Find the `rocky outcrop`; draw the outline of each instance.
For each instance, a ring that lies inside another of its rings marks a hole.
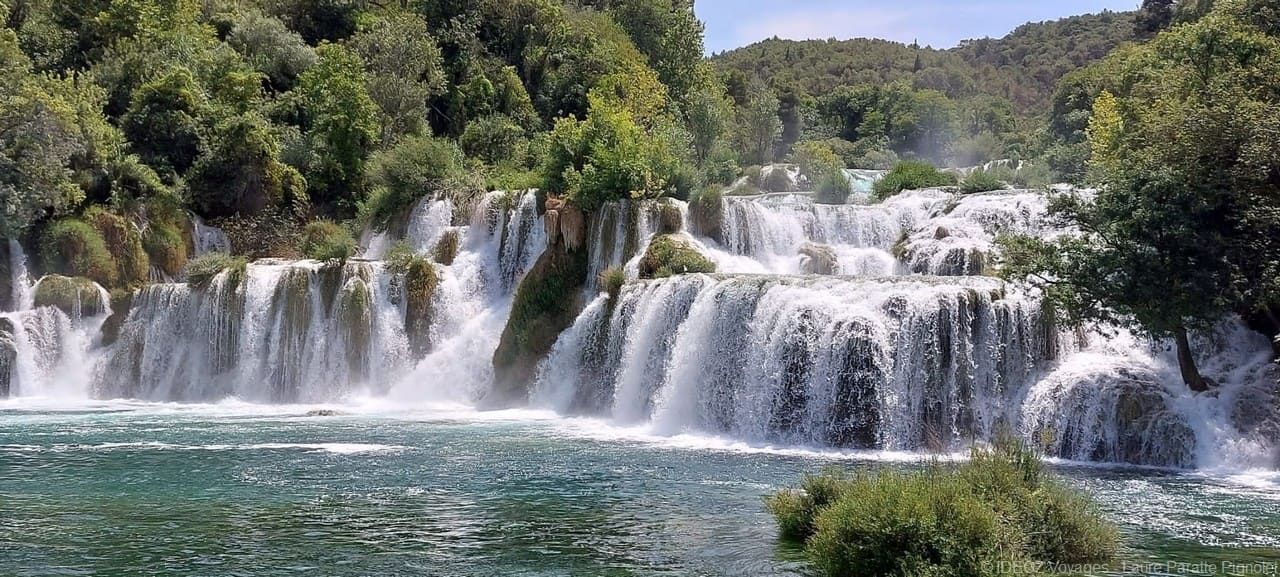
[[[584,245],[586,238],[586,215],[579,209],[557,198],[548,198],[545,202],[546,210],[543,215],[544,224],[549,246],[555,247],[562,244],[567,251],[579,251]]]
[[[49,306],[58,308],[72,318],[96,316],[105,312],[103,289],[90,279],[78,277],[74,278],[56,275],[47,275],[36,284],[34,303],[36,307]]]
[[[714,273],[717,268],[715,264],[678,236],[669,234],[656,237],[650,244],[639,264],[639,278],[646,279],[666,278],[674,275],[690,273]]]
[[[560,334],[572,324],[583,306],[582,296],[589,274],[587,250],[569,250],[571,235],[565,235],[562,227],[561,242],[552,243],[523,278],[515,294],[510,315],[494,357],[494,385],[483,402],[492,408],[518,405],[527,401],[530,387],[535,377],[538,363],[549,354]]]
[[[13,292],[12,279],[13,275],[10,260],[9,246],[5,246],[0,246],[0,311],[10,311],[16,308],[16,303],[12,302]]]
[[[806,274],[828,276],[837,275],[840,271],[838,256],[831,246],[807,242],[798,250],[801,257],[801,273]]]
[[[722,193],[716,190],[706,190],[689,203],[689,216],[691,228],[691,232],[714,240],[724,245],[723,222],[724,201]]]
[[[14,335],[15,327],[9,319],[0,318],[0,398],[10,397],[12,372],[16,363],[17,351]]]

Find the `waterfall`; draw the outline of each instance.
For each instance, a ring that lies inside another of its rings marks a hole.
[[[981,278],[946,284],[926,279],[868,280],[739,275],[721,276],[694,275],[629,285],[610,315],[591,308],[566,335],[577,344],[558,347],[543,367],[538,397],[562,403],[555,409],[607,415],[622,422],[652,422],[662,432],[700,431],[762,442],[911,450],[988,435],[1014,414],[1020,385],[1055,355],[1058,336],[1031,299],[1006,294],[1000,282]],[[590,378],[563,379],[574,372]]]
[[[69,313],[52,306],[28,308],[17,312],[0,313],[0,397],[40,397],[60,399],[85,399],[90,395],[92,372],[86,369],[92,365],[92,354],[103,324],[110,314],[109,297],[105,290],[94,285],[97,293],[89,296],[94,299],[93,311],[82,311],[79,297]]]
[[[9,239],[8,243],[10,276],[11,276],[10,287],[12,294],[12,306],[14,310],[19,311],[30,309],[34,304],[34,294],[32,290],[34,283],[28,271],[27,257],[20,243],[15,239]]]
[[[232,249],[230,239],[222,229],[208,225],[199,217],[193,214],[191,216],[194,251],[193,257],[198,257],[212,252],[231,253]]]

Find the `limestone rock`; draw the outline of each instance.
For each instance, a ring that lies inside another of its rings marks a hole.
[[[586,228],[585,223],[586,219],[584,214],[580,209],[570,206],[565,206],[559,213],[559,225],[560,235],[568,251],[578,251],[585,245]]]
[[[798,250],[802,258],[801,267],[801,273],[806,274],[829,276],[839,274],[840,268],[838,257],[833,248],[827,245],[807,242]]]

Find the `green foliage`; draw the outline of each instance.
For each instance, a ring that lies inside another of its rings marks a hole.
[[[652,240],[639,264],[639,276],[643,279],[664,278],[680,274],[703,273],[714,273],[717,267],[713,262],[683,241],[671,235],[661,235]]]
[[[41,238],[40,252],[45,268],[50,271],[74,277],[85,277],[105,286],[116,286],[119,279],[118,268],[101,234],[91,225],[81,220],[71,219],[64,219],[55,222],[43,231]]]
[[[779,166],[775,166],[760,171],[764,175],[760,184],[761,190],[768,192],[791,192],[795,190],[795,186],[788,171]]]
[[[187,263],[183,271],[183,279],[193,287],[202,288],[208,287],[214,278],[225,271],[229,271],[233,274],[243,275],[247,266],[247,259],[240,257],[235,257],[222,253],[215,252],[202,255],[191,260]]]
[[[451,191],[457,192],[470,186],[463,162],[463,155],[457,146],[448,140],[410,135],[391,148],[375,154],[369,165],[369,181],[373,188],[373,194],[360,205],[360,220],[370,224],[379,230],[385,230],[395,219],[405,217],[414,204],[424,197],[438,195]]]
[[[300,247],[302,243],[302,223],[297,215],[290,210],[278,208],[269,208],[253,215],[241,214],[219,219],[210,223],[221,228],[226,233],[231,243],[233,253],[253,258],[278,258],[293,259],[302,258]]]
[[[1211,325],[1230,312],[1249,314],[1279,302],[1280,243],[1272,232],[1280,225],[1273,167],[1278,159],[1271,134],[1280,124],[1277,76],[1280,72],[1280,40],[1269,32],[1265,11],[1244,2],[1226,2],[1193,23],[1172,27],[1144,45],[1118,51],[1100,64],[1074,77],[1060,91],[1061,110],[1055,110],[1055,130],[1068,145],[1082,145],[1088,149],[1091,178],[1102,186],[1091,199],[1069,194],[1057,198],[1051,207],[1054,216],[1080,232],[1049,242],[1026,238],[1006,239],[1005,275],[1029,280],[1068,321],[1104,320],[1175,340],[1183,378],[1197,392],[1212,386],[1198,373],[1187,332]],[[1090,115],[1077,114],[1088,106]]]
[[[120,286],[131,287],[148,282],[150,274],[150,260],[144,249],[140,233],[135,225],[127,219],[94,206],[82,216],[86,222],[96,229],[103,240],[105,247],[116,263],[117,269],[116,277]],[[116,287],[115,283],[103,283],[109,287]]]
[[[738,109],[738,143],[746,161],[755,164],[768,164],[774,160],[774,143],[782,134],[782,124],[778,116],[780,102],[773,92],[761,83],[757,82],[751,85],[746,96],[746,103]]]
[[[95,316],[103,313],[100,288],[91,279],[80,277],[75,278],[57,275],[47,275],[38,282],[34,291],[34,306],[39,307],[49,306],[58,308],[73,318],[78,315],[86,317]]]
[[[151,82],[144,84],[135,92],[128,111],[122,119],[122,129],[143,161],[155,166],[183,173],[194,163],[201,145],[199,117],[202,113],[203,96],[191,72],[184,68],[178,68]]]
[[[498,114],[481,118],[469,123],[460,140],[462,149],[468,157],[477,158],[491,164],[498,164],[517,158],[520,146],[527,146],[524,129],[507,116]]]
[[[1065,564],[1107,561],[1115,553],[1117,531],[1103,520],[1088,498],[1068,488],[1044,471],[1037,456],[1018,442],[1004,440],[991,449],[974,449],[968,462],[956,467],[935,465],[923,472],[885,471],[847,476],[835,469],[804,479],[800,488],[783,490],[766,499],[766,506],[776,518],[783,538],[806,541],[806,552],[823,575],[1012,575],[1019,564],[1031,562]]]
[[[164,222],[152,222],[148,228],[143,239],[143,246],[152,263],[159,267],[165,273],[176,277],[181,273],[188,259],[187,244],[181,233],[171,224]]]
[[[302,74],[316,63],[318,58],[314,51],[297,32],[290,29],[279,19],[254,11],[248,11],[238,15],[226,39],[227,43],[232,47],[257,71],[267,76],[273,89],[278,92],[284,92],[293,88]]]
[[[960,189],[962,193],[969,194],[1000,190],[1004,189],[1006,185],[994,171],[990,171],[980,168],[971,172],[962,179],[960,183]]]
[[[617,267],[610,267],[601,273],[599,281],[600,285],[612,301],[616,303],[618,297],[627,280],[625,271]]]
[[[309,259],[324,261],[343,261],[355,255],[358,250],[358,246],[353,236],[348,228],[334,222],[321,220],[308,223],[303,232],[302,254]]]
[[[458,254],[460,238],[459,232],[455,229],[449,229],[443,233],[432,253],[433,259],[438,263],[442,265],[448,266],[452,265]]]
[[[954,174],[941,171],[928,163],[913,161],[906,161],[898,164],[887,174],[875,184],[873,194],[874,198],[881,200],[897,194],[905,190],[918,190],[946,186],[952,186],[956,184],[956,178]]]
[[[230,118],[218,124],[213,131],[210,144],[191,170],[188,180],[190,202],[199,214],[208,217],[221,217],[235,214],[254,215],[269,207],[284,205],[303,211],[308,201],[306,181],[297,170],[281,161],[281,146],[277,137],[266,120],[254,113]]]
[[[363,184],[362,180],[367,153],[379,139],[381,130],[377,106],[369,95],[363,61],[354,52],[340,45],[322,44],[317,49],[320,61],[300,77],[299,90],[318,161],[315,166],[308,167],[307,178],[314,198],[352,205],[362,196]]]
[[[446,81],[440,49],[429,33],[427,23],[416,15],[398,11],[375,19],[350,39],[350,45],[365,62],[368,73],[368,94],[379,108],[382,128],[381,140],[390,143],[405,135],[421,135],[430,133],[427,118],[427,104],[431,98],[444,92]]]
[[[401,241],[388,250],[384,258],[388,271],[399,276],[399,281],[405,301],[406,318],[405,326],[414,354],[419,357],[429,353],[431,348],[430,331],[434,316],[433,298],[438,284],[438,278],[431,262],[415,253],[407,242]]]

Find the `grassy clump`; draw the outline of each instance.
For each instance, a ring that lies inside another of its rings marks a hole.
[[[229,270],[243,275],[247,267],[247,260],[242,257],[235,257],[222,253],[209,253],[188,261],[183,271],[183,275],[187,283],[194,287],[201,288],[207,287],[212,280],[219,274]]]
[[[609,296],[611,300],[616,300],[626,282],[626,273],[621,268],[615,267],[610,267],[601,273],[599,281],[601,286]]]
[[[116,286],[119,279],[119,272],[115,262],[101,234],[94,227],[83,221],[72,219],[64,219],[54,223],[46,229],[41,238],[40,253],[46,268],[50,271],[64,274],[68,276],[88,278],[105,286]]]
[[[640,278],[647,279],[664,278],[678,274],[693,273],[715,273],[716,264],[684,242],[670,235],[663,235],[655,238],[648,247],[640,263]]]
[[[304,256],[309,259],[324,261],[343,261],[355,255],[358,249],[358,245],[349,229],[337,223],[322,220],[308,223],[304,230],[302,250]]]
[[[1070,564],[1106,561],[1115,553],[1117,531],[1103,520],[1091,501],[1046,473],[1037,455],[1018,441],[1004,440],[991,449],[975,449],[968,463],[952,467],[937,465],[919,473],[890,471],[847,476],[837,470],[806,478],[798,489],[786,489],[767,498],[765,507],[775,516],[783,538],[806,542],[806,551],[818,569],[825,575],[1008,575],[1023,562]]]
[[[95,316],[104,312],[99,287],[93,280],[81,277],[69,277],[57,275],[50,275],[41,279],[35,287],[34,302],[36,307],[52,306],[60,309],[70,316],[80,315],[86,317]]]
[[[430,261],[415,253],[407,241],[400,241],[388,250],[384,258],[387,270],[399,276],[397,280],[404,298],[405,310],[405,326],[413,353],[420,357],[431,351],[430,330],[434,317],[433,300],[438,283],[438,279],[434,266]]]
[[[434,248],[433,253],[433,259],[438,263],[445,266],[451,266],[455,260],[459,250],[460,235],[456,229],[449,229],[444,232]]]
[[[880,180],[874,185],[873,197],[878,200],[882,200],[906,190],[917,190],[945,186],[952,186],[956,184],[956,178],[954,174],[941,171],[928,163],[916,161],[906,161],[898,164]]]
[[[177,228],[170,224],[161,222],[153,222],[149,228],[143,240],[143,246],[151,261],[168,275],[175,276],[180,275],[188,259],[187,243]]]
[[[961,193],[970,194],[1000,190],[1005,189],[1005,183],[995,172],[982,169],[976,169],[965,177],[960,184]]]
[[[114,258],[117,269],[117,284],[111,284],[106,286],[137,286],[149,281],[150,273],[150,260],[144,248],[141,236],[134,224],[125,218],[102,209],[95,207],[85,213],[84,218],[86,222],[96,229],[101,236],[108,251]]]

